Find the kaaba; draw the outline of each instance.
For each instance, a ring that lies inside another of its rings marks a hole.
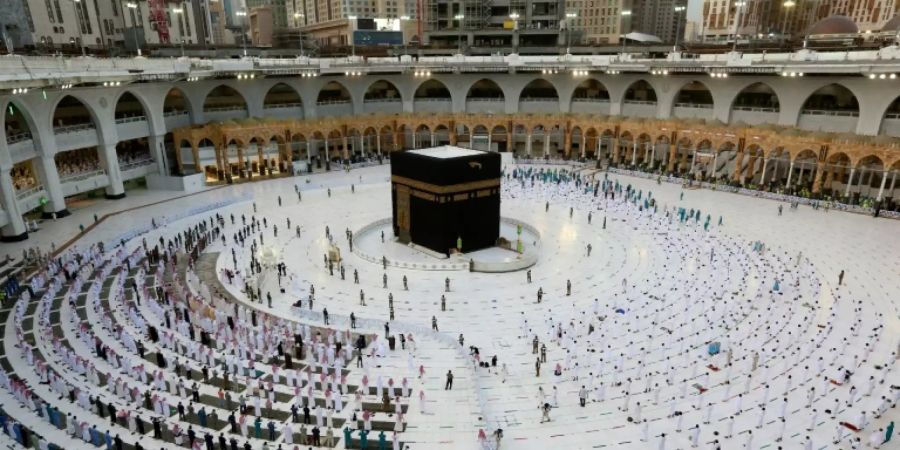
[[[449,146],[406,151],[391,155],[393,231],[400,243],[412,243],[447,255],[460,245],[463,253],[496,246],[500,231],[500,204],[501,156],[497,153],[485,152]]]

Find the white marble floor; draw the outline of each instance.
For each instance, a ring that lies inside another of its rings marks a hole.
[[[375,373],[414,378],[420,364],[427,374],[413,386],[426,397],[423,413],[414,394],[403,441],[411,448],[478,449],[477,430],[504,429],[503,447],[520,449],[567,448],[691,448],[692,428],[699,425],[699,448],[766,448],[803,448],[808,436],[814,448],[848,448],[857,436],[866,444],[874,432],[900,416],[896,407],[873,419],[883,397],[896,398],[889,384],[900,384],[894,362],[900,338],[900,222],[843,213],[786,208],[779,217],[777,202],[617,176],[609,177],[655,198],[660,207],[656,215],[570,187],[505,181],[502,214],[528,222],[542,234],[542,253],[528,284],[525,272],[495,274],[387,269],[351,254],[342,232],[387,217],[391,209],[387,166],[233,186],[155,205],[109,219],[87,234],[85,242],[112,241],[164,217],[177,218],[147,235],[148,240],[176,232],[204,216],[180,217],[185,212],[219,202],[230,202],[217,211],[225,215],[266,217],[265,244],[277,246],[290,272],[283,296],[271,280],[265,288],[273,294],[272,311],[299,320],[320,320],[321,308],[327,308],[332,322],[342,326],[352,312],[366,329],[383,333],[382,324],[417,337],[417,352],[391,351]],[[170,194],[149,192],[75,212],[75,217],[48,224],[42,232],[61,240],[77,232],[77,222],[90,217],[95,209],[105,212],[155,201]],[[344,254],[345,279],[329,273],[321,257],[327,250],[326,225]],[[235,245],[229,234],[227,245],[217,244],[210,251],[220,251],[219,268],[233,268],[230,252],[234,247],[241,271],[249,258],[249,246]],[[666,220],[663,210],[674,206],[701,210],[702,220],[684,225]],[[482,360],[498,357],[498,368],[472,370],[468,346],[477,346]],[[536,377],[532,340],[535,336],[547,347],[547,359]],[[313,311],[292,308],[294,301],[307,299],[310,285],[316,286]],[[838,368],[852,368],[851,382],[839,386],[823,380],[838,377]],[[867,426],[857,434],[839,426],[840,421],[856,424],[865,410]],[[724,353],[710,358],[705,343],[721,341]],[[542,423],[538,404],[553,403],[549,423]],[[44,239],[0,248],[20,253],[21,245],[50,245]],[[446,371],[455,373],[454,390],[443,390]],[[578,406],[581,386],[589,390],[587,407]],[[766,243],[764,254],[752,251],[752,241]],[[388,296],[392,297],[396,317],[389,321]],[[850,403],[849,383],[861,392]],[[843,286],[836,285],[839,271],[846,270]],[[710,231],[702,231],[706,215],[711,215]],[[786,398],[784,432],[779,418]],[[543,303],[535,303],[538,288],[544,291]],[[758,368],[751,367],[754,353],[760,354]],[[838,444],[832,443],[839,429],[845,430]],[[777,277],[782,292],[770,292]],[[566,295],[566,280],[572,282],[572,295]],[[441,331],[430,332],[433,317]],[[444,282],[449,276],[452,288],[445,293]],[[446,311],[441,311],[441,295],[446,296]],[[877,381],[867,396],[870,376]],[[229,288],[240,296],[238,281]],[[841,410],[830,414],[838,398]],[[298,202],[295,184],[303,190]],[[466,345],[454,343],[461,334]]]

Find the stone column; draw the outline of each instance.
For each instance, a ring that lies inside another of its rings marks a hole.
[[[182,149],[179,143],[175,143],[175,150],[176,166],[178,175],[182,175],[184,172],[182,156]]]
[[[732,174],[732,181],[740,181],[741,174],[743,169],[743,159],[744,153],[739,151],[736,155],[735,168],[734,172]]]
[[[636,165],[636,160],[638,143],[636,139],[634,140],[633,141],[632,146],[633,148],[631,165],[634,166]]]
[[[269,143],[263,144],[258,141],[256,145],[257,149],[258,167],[258,171],[261,176],[266,176],[266,168],[268,164],[267,158],[264,152],[265,147]]]
[[[760,186],[764,186],[765,185],[766,177],[768,158],[763,158],[763,162]]]
[[[855,174],[856,170],[855,168],[851,168],[850,173],[847,180],[846,185],[844,196],[847,197],[850,195],[850,191],[852,184],[853,177]]]
[[[544,155],[549,157],[550,153],[550,134],[545,132],[544,137]]]
[[[432,132],[430,133],[431,139],[431,146],[434,147],[437,145],[436,142],[436,136],[434,132]]]
[[[514,153],[515,151],[514,147],[513,132],[513,131],[511,126],[507,128],[507,141],[506,143],[507,151],[510,152]]]
[[[823,180],[825,173],[825,171],[821,163],[816,165],[815,172],[813,179],[812,193],[816,194],[821,192],[822,188]]]
[[[109,184],[106,189],[106,199],[120,199],[125,197],[123,181],[116,154],[116,144],[100,145],[97,150],[101,165],[105,170],[108,178]]]
[[[564,132],[564,140],[563,147],[564,145],[563,151],[566,158],[570,157],[571,151],[572,139],[571,132],[565,131]]]
[[[449,130],[449,140],[450,145],[456,146],[458,141],[458,136],[457,131],[455,125],[451,125],[450,129]]]
[[[246,167],[244,156],[244,150],[242,145],[237,145],[238,165],[239,172],[238,174],[239,178],[243,178]]]
[[[0,241],[7,242],[15,242],[24,240],[28,238],[27,228],[17,202],[16,192],[10,172],[11,168],[0,168],[0,201],[7,215],[9,221],[6,225],[2,227],[2,235],[0,235]]]
[[[667,169],[668,172],[673,172],[675,169],[675,162],[678,146],[677,148],[677,143],[670,143],[669,146]]]
[[[532,136],[530,133],[525,136],[527,136],[526,147],[526,153],[529,157],[531,156],[532,146]]]
[[[152,135],[148,137],[148,146],[151,154],[155,162],[156,162],[158,174],[163,175],[168,175],[169,171],[168,170],[166,156],[164,148],[164,135]]]
[[[51,218],[54,212],[57,218],[61,218],[70,215],[70,212],[67,210],[57,167],[53,156],[38,156],[39,164],[33,165],[48,197],[48,203],[44,206],[42,217],[46,219]]]
[[[714,151],[714,157],[711,174],[713,180],[717,179],[717,164],[718,156],[720,152],[716,151],[715,153]]]
[[[788,176],[787,182],[786,183],[786,187],[790,187],[791,185],[792,177],[794,166],[794,161],[792,160],[789,165]]]
[[[381,155],[382,154],[381,145],[381,138],[380,134],[376,134],[376,148],[378,155]]]
[[[325,137],[323,141],[324,142],[325,158],[324,158],[326,163],[330,162],[329,155],[329,142],[327,137]]]
[[[888,171],[884,170],[880,186],[877,197],[876,196],[876,201],[881,201],[885,188],[887,179]]]
[[[342,156],[343,160],[346,161],[350,159],[349,156],[349,152],[348,141],[347,136],[342,136],[342,143],[343,147]]]
[[[221,144],[214,144],[214,150],[216,161],[217,172],[217,176],[218,180],[225,180],[226,169],[230,169],[225,151]],[[176,148],[176,153],[178,150]]]
[[[203,172],[200,162],[199,149],[196,143],[191,143],[192,153],[193,158],[195,170],[199,173]]]

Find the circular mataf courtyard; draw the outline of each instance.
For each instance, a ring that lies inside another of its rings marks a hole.
[[[897,416],[897,357],[900,322],[895,292],[900,292],[900,235],[897,222],[841,212],[783,207],[773,201],[618,175],[583,166],[507,166],[502,185],[502,216],[532,226],[527,266],[505,273],[469,272],[463,257],[440,259],[392,242],[386,211],[391,209],[387,166],[231,186],[138,209],[103,222],[87,235],[86,242],[103,241],[109,250],[124,237],[138,264],[144,246],[166,241],[215,214],[222,215],[221,235],[195,254],[190,267],[149,264],[140,285],[151,297],[139,306],[128,290],[135,277],[101,284],[84,320],[98,320],[106,311],[138,336],[143,325],[165,328],[157,287],[171,291],[174,299],[203,298],[211,320],[231,310],[258,335],[235,338],[250,345],[237,350],[211,322],[198,324],[217,342],[209,346],[215,366],[231,371],[231,356],[256,351],[254,374],[235,367],[234,399],[247,398],[251,435],[255,397],[262,399],[263,437],[271,447],[290,445],[284,431],[300,432],[300,423],[291,420],[291,404],[312,406],[342,449],[347,428],[359,448],[359,428],[372,427],[367,444],[377,449],[379,432],[411,449],[472,449],[495,444],[494,430],[503,429],[501,446],[511,448],[689,448],[695,443],[700,448],[796,448],[848,448],[857,437],[865,443]],[[54,354],[52,338],[32,329],[43,313],[77,314],[84,299],[72,295],[73,303],[9,314],[6,326],[8,363],[18,374],[34,370],[20,351],[11,347],[17,327],[38,336],[33,346]],[[218,405],[215,382],[200,384],[200,404],[218,412],[220,422],[197,430],[242,438],[227,425],[229,410]],[[290,340],[298,328],[310,349],[289,368],[268,346]],[[336,341],[350,348],[358,335],[367,338],[359,365],[351,352],[318,351]],[[249,271],[253,254],[285,264],[282,276],[267,267],[262,276]],[[128,340],[99,326],[91,332],[127,354]],[[198,358],[167,346],[145,341],[150,350],[188,360]],[[63,320],[59,327],[71,346],[81,347],[74,322]],[[488,254],[486,262],[510,262],[519,256]],[[333,244],[340,252],[341,262],[326,262]],[[51,396],[51,387],[36,386],[37,394]],[[16,403],[7,391],[0,391],[4,404]],[[271,440],[265,425],[271,420],[277,432]],[[445,389],[448,371],[453,373],[452,389]],[[346,231],[353,231],[355,248],[351,250]],[[720,344],[718,355],[708,352],[712,343]],[[500,234],[516,233],[506,222]],[[550,421],[541,419],[545,403]],[[395,349],[384,342],[388,332]]]

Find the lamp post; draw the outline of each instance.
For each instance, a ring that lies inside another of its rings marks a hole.
[[[675,42],[673,48],[673,53],[677,53],[678,49],[678,44],[679,42],[681,29],[680,24],[680,14],[686,10],[686,6],[679,5],[674,7],[675,14],[676,20],[676,27]]]
[[[348,16],[348,20],[352,23],[350,36],[351,50],[351,57],[355,57],[355,29],[356,21],[358,17],[355,15]]]
[[[738,42],[738,37],[741,15],[742,9],[747,3],[745,0],[735,1],[734,5],[736,9],[735,23],[734,32],[734,38],[732,50],[733,52],[736,51]]]
[[[184,28],[182,20],[182,16],[181,16],[184,12],[183,8],[174,8],[172,11],[175,15],[179,17],[179,25],[180,23],[179,31],[180,47],[181,53],[181,57],[185,57],[184,42]]]
[[[626,31],[625,22],[626,18],[629,18],[632,14],[632,10],[623,10],[621,13],[622,20],[621,23],[621,27],[622,35],[621,33],[622,47],[622,57],[624,60],[625,49],[627,38],[626,40],[626,36],[625,29]]]
[[[81,0],[73,0],[77,15],[79,23],[78,22],[79,40],[79,46],[81,50],[82,56],[86,56],[86,52],[83,39],[83,23],[84,17],[81,11],[80,4]]]
[[[788,20],[788,16],[791,9],[796,5],[795,1],[791,0],[785,0],[782,5],[784,10],[783,15],[783,24],[781,32],[781,36],[782,44],[786,41],[787,30]]]
[[[512,45],[513,53],[517,53],[518,43],[518,20],[520,16],[517,12],[514,11],[509,14],[509,18],[513,21],[513,34]]]
[[[241,17],[242,31],[242,40],[243,56],[246,57],[247,55],[247,37],[246,24],[247,10],[236,11],[235,14],[237,17]]]
[[[306,16],[302,13],[294,13],[293,16],[295,20],[297,28],[298,28],[299,40],[300,56],[302,57],[304,52],[303,45],[303,38],[302,31],[300,27],[299,21]]]
[[[463,21],[465,17],[464,14],[455,14],[454,19],[458,21],[458,54],[462,54],[462,33]]]

